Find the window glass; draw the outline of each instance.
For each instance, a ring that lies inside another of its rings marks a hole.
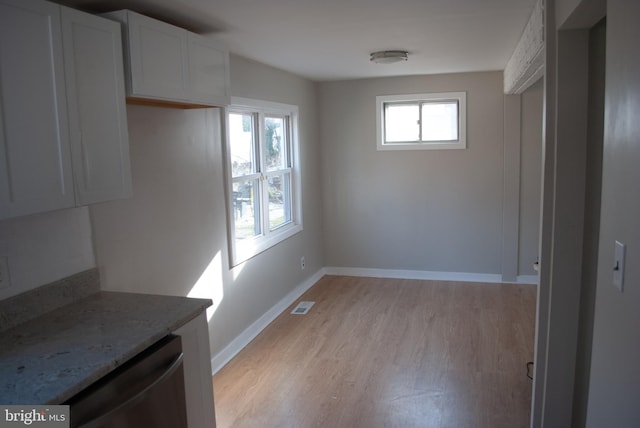
[[[420,120],[419,116],[420,112],[418,104],[385,104],[385,141],[390,142],[418,141],[420,129],[419,124]]]
[[[265,117],[265,127],[266,171],[272,171],[282,169],[287,166],[285,161],[287,144],[286,139],[285,117]]]
[[[256,172],[254,151],[255,141],[254,143],[253,114],[229,113],[229,140],[230,148],[232,173],[233,177],[248,175]]]
[[[286,173],[270,177],[268,183],[268,188],[269,197],[268,201],[269,211],[269,224],[270,230],[274,230],[292,221],[291,214],[291,199],[290,188],[291,178],[290,174]]]
[[[458,103],[454,101],[449,102],[423,103],[421,113],[421,141],[453,141],[458,140]]]
[[[259,179],[250,180],[234,181],[233,186],[232,202],[233,206],[234,218],[235,239],[243,240],[261,235],[259,192]]]

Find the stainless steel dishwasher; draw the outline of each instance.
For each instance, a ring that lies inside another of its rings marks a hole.
[[[70,406],[71,428],[187,428],[187,423],[181,341],[179,336],[170,335],[155,344],[113,372],[64,403]]]

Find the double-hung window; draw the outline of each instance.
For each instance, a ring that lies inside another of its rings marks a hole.
[[[232,265],[236,265],[302,230],[301,200],[299,178],[297,127],[298,110],[296,106],[247,99],[233,98],[226,115],[226,140],[228,211],[228,218]]]
[[[466,92],[455,92],[453,93],[438,93],[380,96],[376,96],[377,122],[377,150],[453,149],[466,149]]]

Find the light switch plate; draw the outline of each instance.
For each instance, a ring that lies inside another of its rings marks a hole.
[[[624,286],[625,255],[626,246],[622,243],[616,240],[615,244],[614,255],[613,278],[613,285],[621,292],[623,292]]]

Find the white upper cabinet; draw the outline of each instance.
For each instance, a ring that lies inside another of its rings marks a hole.
[[[229,82],[229,60],[228,51],[219,43],[208,38],[128,10],[105,13],[103,16],[124,23],[125,33],[125,68],[127,72],[127,96],[133,101],[149,100],[153,102],[167,102],[187,105],[220,106],[228,105],[230,101]]]
[[[0,219],[54,210],[130,196],[131,188],[122,60],[121,30],[109,20],[65,8],[42,0],[0,0]]]
[[[71,143],[76,201],[78,206],[131,196],[131,180],[122,52],[121,29],[118,23],[72,9],[62,7],[63,35]]]
[[[61,32],[60,11],[59,6],[45,2],[18,0],[0,0],[0,219],[74,206],[74,199],[69,141]]]
[[[130,72],[127,76],[129,87],[128,95],[132,97],[169,100],[176,101],[187,101],[188,79],[187,62],[188,48],[185,30],[130,11],[119,11],[114,15],[126,22],[128,45],[128,56]]]
[[[221,45],[215,41],[200,35],[188,33],[189,59],[189,72],[190,80],[189,84],[190,98],[194,102],[207,105],[215,105],[222,106],[230,104],[229,59],[228,51]]]

